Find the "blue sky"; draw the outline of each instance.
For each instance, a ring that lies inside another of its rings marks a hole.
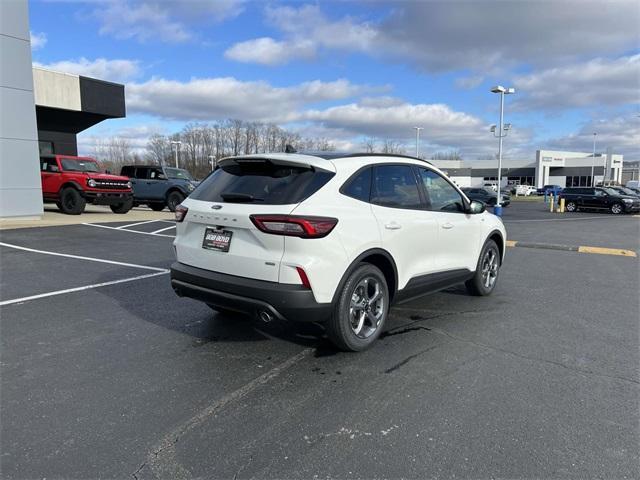
[[[640,121],[638,103],[640,96],[640,10],[636,2],[543,1],[305,2],[250,2],[239,0],[195,1],[117,0],[108,2],[31,1],[30,6],[33,60],[41,66],[124,83],[126,87],[128,118],[104,122],[81,134],[80,147],[90,153],[92,142],[106,136],[123,136],[142,149],[150,133],[174,133],[190,121],[211,122],[228,118],[276,123],[307,135],[328,137],[341,149],[358,150],[362,139],[370,136],[405,143],[409,152],[415,147],[413,125],[423,126],[421,150],[426,154],[456,148],[467,158],[491,158],[497,146],[487,128],[498,120],[498,97],[488,92],[495,83],[516,87],[517,94],[507,98],[506,120],[515,126],[505,144],[508,156],[532,157],[537,147],[589,151],[594,130],[603,149],[608,146],[632,159],[640,159]]]

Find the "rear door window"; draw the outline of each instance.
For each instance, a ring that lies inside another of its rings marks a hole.
[[[189,197],[193,199],[212,202],[243,203],[253,203],[277,205],[296,204],[309,197],[327,183],[334,174],[304,166],[281,165],[265,159],[248,159],[223,165],[218,168],[203,181]]]
[[[387,207],[413,209],[419,209],[423,208],[415,175],[411,166],[405,165],[384,165],[375,167],[374,176],[373,188],[371,196],[371,203]]]

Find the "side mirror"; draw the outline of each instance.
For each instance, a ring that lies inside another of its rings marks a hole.
[[[469,213],[472,214],[479,214],[485,212],[486,208],[485,204],[482,202],[476,200],[472,200],[469,205]]]
[[[167,180],[167,179],[166,175],[162,174],[158,174],[156,178],[158,180]]]

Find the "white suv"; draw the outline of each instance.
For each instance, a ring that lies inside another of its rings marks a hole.
[[[330,338],[341,349],[355,351],[366,349],[380,335],[392,304],[464,282],[473,295],[488,295],[494,290],[506,245],[506,230],[498,217],[485,211],[483,203],[469,200],[443,173],[424,160],[396,155],[330,154],[269,154],[226,158],[176,210],[177,234],[174,244],[178,261],[171,268],[171,284],[178,295],[199,299],[218,311],[235,311],[257,315],[261,319],[323,322]]]

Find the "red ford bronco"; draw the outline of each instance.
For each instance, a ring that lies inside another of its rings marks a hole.
[[[82,157],[62,155],[47,155],[40,157],[43,198],[44,202],[55,202],[57,206],[63,213],[75,215],[81,214],[84,210],[87,202],[98,205],[109,205],[114,213],[126,213],[133,207],[133,200],[131,184],[128,178],[100,172],[99,165],[96,160],[88,157]]]

